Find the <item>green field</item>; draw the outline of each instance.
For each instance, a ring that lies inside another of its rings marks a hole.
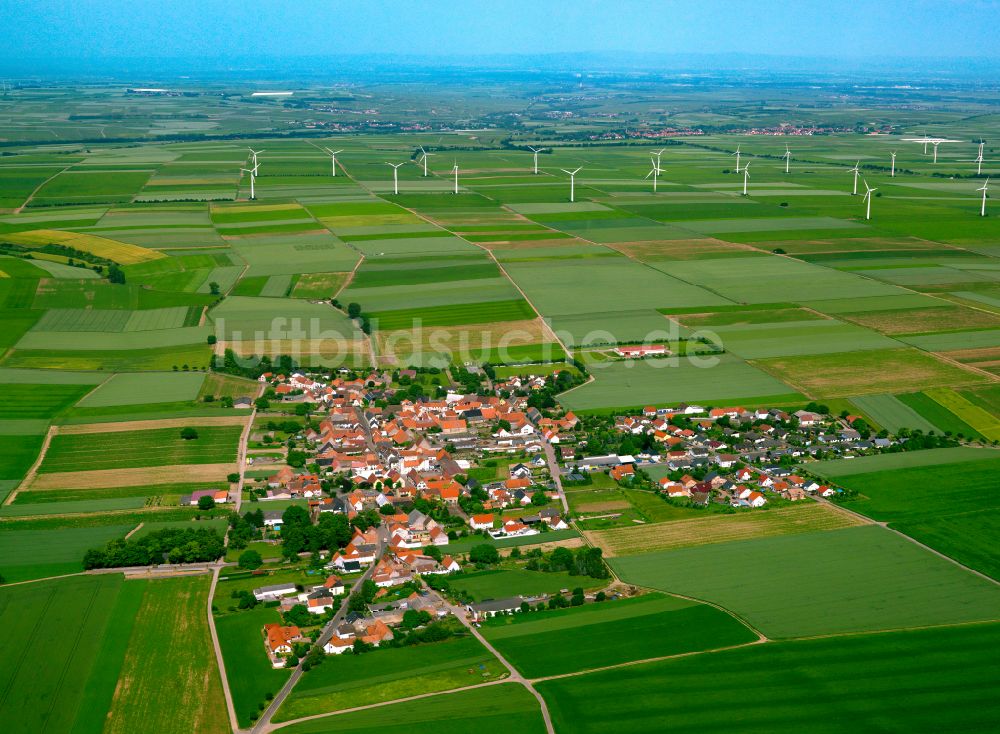
[[[847,460],[830,460],[818,462],[809,465],[809,471],[820,476],[839,481],[844,477],[853,475],[918,467],[943,466],[1000,458],[1000,451],[995,450],[970,447],[951,448],[880,454],[858,457]]]
[[[252,610],[215,617],[216,629],[226,668],[230,690],[238,720],[241,726],[248,726],[257,717],[269,698],[275,696],[291,674],[291,670],[273,669],[265,651],[262,632],[265,623],[280,623],[280,617],[276,610],[258,607]],[[228,597],[220,598],[219,593],[224,587],[220,586],[214,602],[217,607],[229,603]],[[261,585],[258,579],[249,589]],[[227,587],[224,594],[228,594],[231,589]]]
[[[0,420],[49,419],[74,404],[94,388],[90,385],[62,384],[0,384]]]
[[[725,732],[791,732],[896,731],[901,732],[990,731],[1000,715],[1000,706],[994,693],[1000,679],[993,652],[1000,641],[1000,625],[994,624],[776,643],[707,655],[665,661],[541,683],[537,687],[546,699],[556,730],[598,734],[609,731]],[[752,681],[752,700],[735,694],[730,687],[706,685],[706,681]]]
[[[85,471],[104,469],[164,466],[169,465],[235,462],[238,442],[243,428],[239,426],[219,426],[199,427],[194,419],[191,425],[197,429],[198,438],[186,441],[180,437],[180,428],[81,434],[63,434],[54,436],[40,468],[40,473]]]
[[[766,397],[787,395],[793,392],[786,384],[728,354],[705,357],[708,367],[700,367],[704,362],[694,362],[685,358],[611,362],[594,365],[591,371],[595,381],[565,393],[560,401],[574,411],[650,405],[672,405],[682,401],[715,403],[738,399],[751,400],[757,397],[766,405]]]
[[[0,711],[8,731],[26,734],[48,731],[102,732],[127,652],[128,645],[147,586],[145,581],[124,581],[122,575],[108,574],[35,583],[0,589],[0,621],[8,631],[0,645],[0,654],[7,663],[0,674]]]
[[[632,661],[748,643],[757,639],[757,635],[727,614],[710,606],[658,594],[651,594],[630,599],[591,604],[561,610],[521,613],[505,617],[494,617],[485,624],[482,631],[486,639],[526,677],[535,678],[574,672]]]
[[[449,690],[505,676],[507,670],[473,637],[467,636],[430,644],[380,650],[359,656],[348,653],[329,657],[323,664],[307,673],[275,716],[277,722],[429,692]]]
[[[544,734],[546,729],[542,719],[538,702],[524,687],[516,684],[501,684],[407,703],[378,707],[365,711],[320,718],[286,727],[287,734],[381,734],[398,726],[401,720],[405,720],[407,731],[417,734],[466,734],[477,731],[513,730],[525,734]]]
[[[894,468],[868,473],[851,474],[838,479],[842,485],[859,493],[859,498],[842,502],[843,506],[883,522],[974,569],[1000,579],[1000,556],[993,540],[996,530],[1000,525],[1000,493],[997,489],[996,475],[1000,468],[1000,456],[991,459],[969,460],[959,463]]]
[[[1000,608],[1000,589],[876,525],[829,531],[724,543],[610,559],[609,563],[628,582],[715,602],[741,616],[769,637],[776,638],[880,630],[996,619]]]
[[[136,614],[121,670],[121,677],[110,704],[105,732],[133,733],[154,721],[158,732],[182,734],[194,731],[219,734],[230,731],[222,689],[205,614],[210,578],[205,574],[198,576],[145,582],[145,592]],[[128,581],[126,585],[144,582]],[[168,679],[171,685],[162,685]]]
[[[100,407],[169,402],[192,400],[197,397],[206,375],[199,373],[168,373],[164,374],[146,373],[116,374],[78,403],[79,407]]]
[[[116,525],[112,515],[111,524],[94,527],[58,527],[43,529],[24,528],[19,524],[0,524],[0,573],[9,582],[14,582],[80,572],[83,568],[82,561],[84,553],[91,548],[98,547],[113,539],[122,537],[135,527],[135,523],[129,524],[123,521]]]

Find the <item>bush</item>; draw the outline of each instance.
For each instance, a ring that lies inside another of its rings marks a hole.
[[[192,427],[186,427],[181,429],[180,433],[180,437],[184,440],[193,440],[198,438],[198,433],[196,429]]]
[[[499,552],[495,545],[487,543],[474,546],[470,551],[469,558],[472,563],[480,564],[494,564],[498,563],[500,559]]]

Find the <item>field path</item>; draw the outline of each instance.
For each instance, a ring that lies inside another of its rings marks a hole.
[[[36,187],[19,207],[14,210],[13,214],[20,214],[28,205],[35,195],[48,183],[56,177],[69,170],[74,164],[65,167],[45,180]]]
[[[510,672],[510,676],[505,680],[509,682],[516,682],[522,685],[538,700],[545,725],[548,734],[555,734],[549,711],[546,702],[539,692],[533,686],[531,681],[523,677],[503,655],[482,636],[478,629],[467,620],[465,611],[462,607],[452,606],[451,613],[462,622],[476,639],[498,659]]]
[[[257,410],[255,406],[251,412],[240,438],[237,457],[237,462],[239,478],[236,486],[235,511],[239,513],[242,503],[242,493],[245,481],[246,463],[248,443],[256,415]],[[259,384],[255,397],[261,396],[264,388],[264,384]],[[227,544],[228,542],[228,530],[227,532]]]
[[[28,487],[34,480],[37,474],[38,470],[44,459],[52,439],[59,431],[59,426],[50,425],[44,439],[37,458],[18,486],[8,496],[4,502],[4,505],[9,505],[13,503],[19,491]]]
[[[215,592],[222,564],[217,562],[212,569],[212,577],[208,596],[206,613],[208,618],[208,625],[216,661],[220,676],[231,728],[233,732],[240,731],[227,675],[214,621],[214,617],[212,609]]]

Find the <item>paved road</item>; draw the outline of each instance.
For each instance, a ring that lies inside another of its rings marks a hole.
[[[558,492],[563,508],[564,514],[568,515],[569,511],[568,502],[565,495],[562,484],[560,470],[556,456],[554,446],[547,440],[543,439],[542,443],[546,458],[549,472]]]
[[[275,728],[270,721],[283,702],[288,696],[303,674],[302,668],[298,665],[293,671],[291,676],[250,731],[254,734],[264,734],[271,731]],[[323,628],[315,644],[321,646],[331,639],[337,626],[341,623],[348,612],[348,605],[345,599],[340,609]],[[387,529],[383,526],[378,529],[379,541],[376,560],[380,559],[388,543]],[[370,577],[374,570],[376,564],[372,564],[354,584],[354,588],[359,588],[362,583]]]
[[[246,461],[249,436],[252,429],[257,410],[255,406],[251,411],[247,424],[242,432],[239,444],[237,462],[239,477],[236,489],[235,508],[236,512],[240,513],[242,502],[242,493],[245,481]]]

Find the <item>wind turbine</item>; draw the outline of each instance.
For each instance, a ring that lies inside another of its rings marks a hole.
[[[395,164],[386,162],[386,166],[387,164],[393,168],[393,172],[394,194],[398,196],[398,169],[405,163],[401,163]]]
[[[937,164],[938,146],[943,141],[937,140],[932,140],[931,142],[933,146],[933,163]]]
[[[976,191],[982,191],[981,217],[986,217],[986,203],[988,188],[989,178],[987,178],[983,186]]]
[[[546,150],[545,148],[535,148],[531,146],[527,146],[533,153],[533,172],[536,176],[538,173],[538,156],[539,152]]]
[[[789,175],[789,167],[791,155],[790,149],[786,143],[786,151],[783,157],[785,160],[785,173]]]
[[[571,179],[570,202],[575,202],[575,176],[583,167],[579,167],[573,171],[569,171],[565,169],[561,169],[565,173],[569,175]]]
[[[257,155],[261,153],[266,152],[265,150],[258,150],[256,151],[249,147],[247,149],[251,151],[254,167],[256,167],[258,163]]]
[[[653,192],[656,193],[657,189],[658,175],[664,171],[659,164],[659,160],[655,160],[651,157],[652,170],[644,177],[647,179],[651,176],[653,177]]]
[[[892,151],[890,155],[891,155],[891,177],[894,177],[895,173],[895,167],[896,155],[897,155],[896,151]]]
[[[459,193],[459,178],[458,180],[459,172],[459,167],[456,160],[453,167],[454,181],[454,193],[457,194]]]
[[[735,168],[736,173],[739,173],[741,169],[740,168],[741,146],[742,145],[738,144],[736,151],[729,155],[734,155],[736,158],[736,170]]]
[[[977,175],[981,175],[982,163],[983,163],[984,149],[985,142],[981,141],[979,144],[978,152],[976,160],[977,164]]]
[[[665,150],[666,149],[660,149],[659,151],[655,151],[654,154],[656,157],[656,167],[659,168],[661,167],[661,157]]]
[[[750,164],[746,163],[743,168],[744,177],[743,192],[743,196],[748,196],[748,182],[750,177],[749,174],[749,165]]]
[[[334,151],[328,148],[323,148],[331,157],[331,164],[332,176],[336,178],[337,172],[336,159],[336,155],[344,151],[340,150]]]
[[[255,160],[255,164],[252,169],[240,168],[241,172],[248,173],[250,174],[250,200],[255,200],[255,180],[259,166],[259,164]]]
[[[431,153],[428,153],[419,145],[422,154],[423,172],[423,176],[426,177],[428,176],[428,167],[427,169],[428,157],[435,154]]]
[[[864,181],[865,186],[866,190],[863,201],[867,202],[866,216],[866,220],[871,220],[871,202],[873,193],[879,189],[869,187],[866,181]]]
[[[857,186],[859,175],[859,167],[860,161],[857,161],[855,167],[849,169],[849,172],[853,172],[854,176],[853,186],[853,190],[852,195],[857,195]]]

